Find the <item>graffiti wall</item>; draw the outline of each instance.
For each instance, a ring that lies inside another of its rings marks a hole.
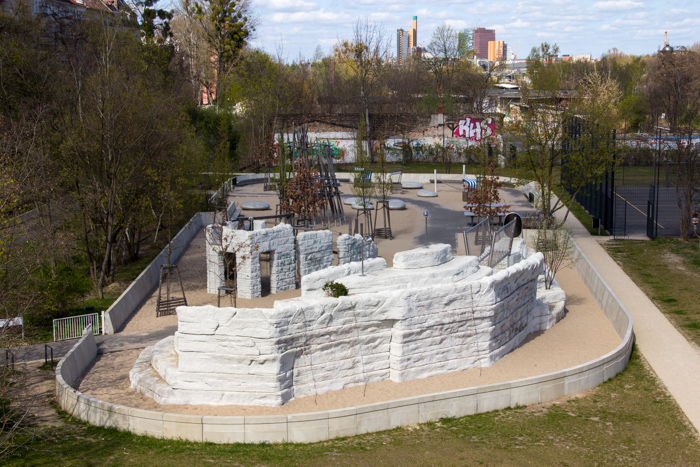
[[[453,132],[453,136],[459,138],[463,138],[467,140],[469,144],[479,145],[486,138],[496,135],[496,123],[493,118],[489,117],[484,119],[467,117],[459,121]]]
[[[496,121],[492,118],[478,118],[466,117],[453,124],[448,123],[445,127],[441,125],[420,128],[410,132],[406,137],[393,137],[384,141],[387,160],[391,162],[398,162],[402,161],[405,146],[410,146],[413,161],[431,161],[447,157],[454,162],[468,162],[468,149],[487,143],[493,145],[500,144]],[[338,163],[346,163],[350,164],[356,162],[356,137],[355,132],[347,131],[324,131],[314,132],[307,133],[310,141],[330,144],[334,160]],[[379,148],[379,141],[372,141],[372,150],[376,153]]]

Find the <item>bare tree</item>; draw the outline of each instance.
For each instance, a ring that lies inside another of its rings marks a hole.
[[[432,35],[431,40],[426,49],[429,55],[425,61],[428,67],[435,77],[436,83],[436,87],[441,94],[452,94],[452,78],[454,77],[458,54],[458,34],[448,24],[444,23],[435,29]]]
[[[345,64],[351,73],[351,78],[355,85],[358,100],[360,104],[365,122],[365,128],[368,145],[371,149],[370,105],[380,94],[379,85],[385,69],[385,64],[388,60],[390,41],[386,36],[383,28],[373,23],[368,18],[357,20],[354,26],[352,40],[340,42],[335,46],[335,55],[337,59]]]

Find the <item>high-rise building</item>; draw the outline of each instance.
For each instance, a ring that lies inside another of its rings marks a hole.
[[[409,51],[408,43],[409,35],[406,30],[401,29],[397,29],[397,52],[396,54],[397,62],[400,63],[404,62],[408,57]]]
[[[409,41],[409,47],[411,50],[412,54],[416,47],[418,47],[417,34],[417,16],[413,16],[412,27],[410,32]]]
[[[473,41],[474,49],[479,59],[488,59],[488,45],[489,41],[495,41],[495,30],[491,30],[483,28],[475,28],[473,34]]]
[[[473,27],[468,29],[465,29],[458,33],[458,53],[460,57],[464,58],[468,51],[474,50],[474,31]]]
[[[412,27],[410,31],[406,31],[402,29],[397,29],[397,63],[403,63],[415,52],[418,45],[417,38],[417,16],[413,17]]]
[[[493,62],[505,60],[506,57],[505,52],[505,45],[503,41],[488,41],[488,60]]]

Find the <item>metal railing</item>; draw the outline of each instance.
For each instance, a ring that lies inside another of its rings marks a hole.
[[[53,319],[53,335],[54,341],[58,341],[72,339],[80,338],[85,327],[90,324],[92,325],[93,333],[95,335],[100,335],[100,321],[98,313],[87,314],[57,319]]]
[[[494,233],[491,242],[489,262],[489,267],[493,268],[505,258],[507,258],[510,254],[512,246],[514,229],[516,222],[516,218],[495,232]]]
[[[463,232],[466,254],[468,256],[476,256],[479,260],[480,263],[489,256],[491,245],[491,224],[488,218],[486,218],[467,230]]]

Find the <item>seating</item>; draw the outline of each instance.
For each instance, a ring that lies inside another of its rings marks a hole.
[[[403,193],[403,186],[401,181],[402,177],[402,173],[403,172],[399,171],[398,172],[394,172],[389,175],[392,183],[392,193]]]
[[[356,167],[355,166],[354,170],[361,173],[357,176],[356,176],[354,180],[354,186],[366,186],[371,184],[372,170],[364,168]]]

